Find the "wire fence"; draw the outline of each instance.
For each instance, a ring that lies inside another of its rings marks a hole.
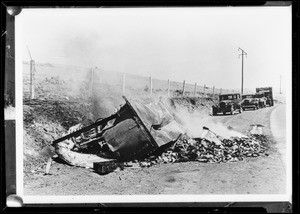
[[[82,81],[86,81],[89,87],[87,96],[92,97],[95,90],[99,90],[99,85],[106,86],[110,86],[110,89],[121,94],[125,95],[129,93],[141,92],[145,93],[154,94],[162,93],[171,97],[180,95],[185,96],[215,96],[228,93],[240,93],[241,90],[215,87],[211,85],[187,82],[183,79],[181,82],[169,80],[163,80],[151,77],[147,77],[126,73],[112,71],[108,71],[97,68],[88,70],[85,70],[85,72],[79,71],[83,74],[78,78]],[[31,91],[30,89],[32,84],[36,84],[47,78],[53,78],[53,76],[57,76],[68,81],[68,79],[77,78],[74,73],[72,74],[64,69],[59,70],[55,72],[51,72],[51,68],[47,70],[43,70],[43,68],[38,68],[34,74],[31,74],[27,67],[26,72],[23,72],[23,88],[24,96],[30,96]],[[244,93],[253,93],[255,92],[244,88]],[[33,83],[31,83],[31,75],[34,75]]]
[[[171,79],[165,80],[158,79],[151,77],[152,76],[147,77],[125,73],[113,72],[109,72],[99,69],[91,69],[89,73],[90,79],[89,85],[98,84],[114,85],[114,88],[118,90],[122,90],[122,94],[126,95],[127,91],[136,90],[147,92],[151,94],[161,93],[165,93],[171,96],[180,94],[184,96],[215,95],[230,93],[240,93],[240,90],[234,89],[222,88],[218,88],[214,86],[210,86],[206,84],[200,84],[196,82],[192,84],[183,80],[181,81],[183,82],[173,81]],[[254,92],[247,89],[243,93],[252,93]]]

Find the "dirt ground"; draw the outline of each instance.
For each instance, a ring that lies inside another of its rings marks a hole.
[[[252,111],[245,111],[241,114],[229,115],[211,116],[211,106],[216,102],[216,98],[206,94],[205,98],[199,93],[197,98],[185,97],[175,94],[175,98],[170,103],[189,131],[189,137],[200,137],[204,126],[208,127],[214,132],[221,135],[227,133],[229,129],[245,134],[251,129],[251,125],[258,124],[264,125],[264,133],[274,138],[267,155],[254,158],[246,158],[242,161],[223,163],[203,163],[197,162],[171,163],[152,166],[148,168],[127,167],[123,170],[119,169],[107,175],[100,175],[89,169],[71,166],[57,162],[53,162],[49,174],[45,176],[45,166],[48,158],[54,154],[53,148],[50,146],[53,140],[58,138],[72,126],[78,123],[88,124],[97,119],[106,117],[112,114],[117,106],[123,103],[121,87],[109,85],[95,81],[93,89],[93,99],[88,98],[88,92],[87,79],[85,75],[76,78],[70,74],[77,73],[75,68],[58,68],[46,65],[38,67],[40,74],[36,91],[37,99],[29,102],[25,100],[23,105],[24,115],[24,195],[74,195],[167,194],[278,194],[285,193],[286,180],[285,165],[285,138],[284,131],[280,132],[285,126],[285,104],[279,101],[276,106]],[[147,91],[133,88],[126,90],[126,97],[147,101],[152,98]],[[166,90],[158,89],[153,94],[157,97],[166,96]],[[24,76],[24,94],[28,84],[28,80]]]
[[[118,170],[106,175],[99,175],[95,173],[90,169],[69,166],[61,163],[55,162],[51,165],[50,175],[44,175],[42,171],[31,173],[24,180],[24,191],[25,195],[85,195],[156,194],[281,194],[285,193],[286,179],[285,167],[282,158],[283,153],[278,151],[278,145],[282,146],[285,142],[277,138],[272,144],[267,155],[254,158],[247,158],[242,161],[226,163],[201,163],[197,162],[171,163],[158,165],[147,168],[131,167],[127,167],[123,170]],[[272,111],[278,108],[285,109],[285,104],[278,104],[277,106],[261,109],[254,111],[250,110],[236,115],[231,115],[209,116],[210,111],[209,108],[205,108],[193,115],[193,119],[200,122],[193,128],[194,132],[200,131],[203,125],[210,127],[212,131],[217,131],[220,126],[227,127],[229,126],[238,132],[245,133],[251,129],[251,125],[256,124],[260,124],[264,125],[264,131],[266,135],[272,136],[271,125],[271,115]],[[282,110],[274,112],[280,114]]]

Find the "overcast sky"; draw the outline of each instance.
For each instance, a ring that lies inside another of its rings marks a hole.
[[[284,79],[291,70],[291,7],[225,7],[223,8],[172,8],[100,9],[24,9],[21,14],[23,29],[23,60],[29,60],[26,45],[28,45],[34,59],[38,62],[43,62],[78,65],[88,67],[98,66],[104,69],[136,74],[161,79],[170,79],[176,81],[185,80],[190,83],[206,84],[220,88],[240,88],[241,82],[241,67],[242,60],[238,56],[238,47],[243,49],[249,54],[244,60],[244,88],[254,88],[258,86],[268,86],[279,87],[280,76]]]

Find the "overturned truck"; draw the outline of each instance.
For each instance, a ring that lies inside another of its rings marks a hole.
[[[158,149],[176,141],[185,130],[175,119],[175,116],[161,101],[157,103],[151,103],[147,105],[142,105],[136,102],[130,102],[123,96],[125,103],[116,113],[104,119],[99,119],[94,123],[88,126],[84,127],[80,125],[74,127],[64,136],[54,141],[52,145],[55,147],[55,150],[59,157],[71,165],[75,165],[80,162],[91,162],[83,166],[89,167],[93,167],[93,163],[108,160],[116,160],[119,162],[123,162],[135,159],[137,160],[142,159]],[[74,161],[76,158],[81,160]]]
[[[262,125],[254,124],[249,136],[244,135],[228,128],[228,136],[221,136],[211,131],[207,127],[203,127],[202,133],[200,138],[191,138],[186,133],[186,129],[180,124],[183,124],[177,116],[161,101],[157,103],[151,103],[147,105],[142,105],[136,102],[129,101],[124,96],[125,104],[118,109],[116,113],[104,119],[100,119],[88,126],[84,127],[79,124],[69,129],[68,133],[62,137],[52,142],[56,152],[60,158],[71,165],[92,168],[99,174],[105,174],[114,170],[120,164],[134,160],[138,161],[141,167],[162,163],[192,161],[215,163],[236,161],[241,160],[245,157],[256,157],[266,153],[269,144],[269,140],[262,132]]]

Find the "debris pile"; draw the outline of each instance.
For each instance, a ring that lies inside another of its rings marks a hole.
[[[158,157],[152,156],[140,162],[140,167],[148,167],[152,165],[164,163],[169,163],[191,161],[196,161],[208,163],[221,163],[241,161],[246,157],[257,157],[263,154],[268,155],[266,152],[269,139],[264,135],[251,135],[248,137],[233,137],[229,139],[220,139],[220,144],[208,140],[204,138],[189,138],[188,136],[184,136],[180,139],[172,146],[167,149],[160,155]]]
[[[240,133],[236,133],[232,130],[228,130],[231,134],[226,138],[216,134],[206,127],[203,127],[202,135],[198,138],[192,138],[187,135],[185,129],[178,123],[170,110],[161,102],[142,105],[136,102],[130,102],[124,97],[126,103],[122,106],[112,115],[106,118],[100,119],[93,123],[87,126],[80,124],[71,127],[66,135],[53,141],[52,145],[55,147],[55,151],[59,157],[71,165],[93,168],[101,174],[103,174],[115,168],[109,161],[114,160],[119,163],[128,162],[135,160],[139,163],[140,167],[147,167],[158,164],[192,161],[197,161],[207,163],[222,163],[240,161],[247,157],[257,157],[266,152],[268,144],[268,139],[263,134],[253,134],[254,132],[247,136]],[[92,165],[98,161],[98,165]]]

